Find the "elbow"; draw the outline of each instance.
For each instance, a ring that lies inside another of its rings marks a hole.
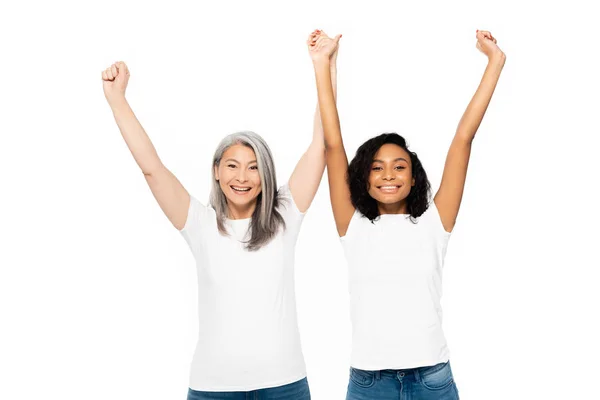
[[[331,141],[325,140],[324,145],[324,150],[327,151],[325,152],[343,148],[343,142],[340,140],[335,140]]]
[[[459,144],[469,146],[471,145],[475,137],[476,131],[472,132],[473,133],[467,132],[458,131],[455,136],[454,141]]]
[[[159,163],[155,165],[145,166],[141,166],[141,168],[143,175],[147,178],[157,174],[160,170],[164,168],[164,165],[161,163]]]
[[[323,159],[325,158],[326,151],[324,143],[319,141],[313,141],[309,147],[306,152],[306,155],[310,158],[314,160]]]

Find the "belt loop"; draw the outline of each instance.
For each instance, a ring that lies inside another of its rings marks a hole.
[[[380,380],[381,378],[381,372],[382,371],[379,370],[375,371],[375,378],[376,380]]]
[[[419,369],[421,368],[416,368],[415,367],[414,372],[415,381],[418,383],[420,382],[420,378]]]

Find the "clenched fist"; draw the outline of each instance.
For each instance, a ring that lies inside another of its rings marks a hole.
[[[125,63],[121,61],[118,61],[102,72],[103,88],[105,96],[109,103],[115,100],[115,99],[124,98],[127,85],[130,74],[128,69]]]
[[[476,44],[476,48],[486,55],[490,59],[494,57],[505,58],[505,56],[501,49],[497,46],[497,41],[492,35],[489,31],[478,30],[476,34],[477,43]]]

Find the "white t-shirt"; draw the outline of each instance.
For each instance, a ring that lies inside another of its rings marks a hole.
[[[440,302],[442,294],[442,274],[443,262],[450,234],[444,230],[437,208],[433,201],[426,212],[413,224],[406,214],[385,214],[373,223],[357,210],[351,220],[346,234],[341,240],[349,268],[349,286],[352,328],[352,347],[351,366],[365,370],[402,369],[433,365],[449,360],[449,353],[442,329],[442,311]]]
[[[299,211],[292,198],[288,185],[280,187],[280,203],[278,209],[287,227],[278,233],[270,242],[256,251],[246,251],[241,241],[250,238],[246,234],[250,219],[225,220],[230,237],[218,233],[215,210],[205,206],[191,196],[187,220],[181,233],[187,242],[196,260],[198,283],[199,337],[190,372],[190,389],[202,391],[246,391],[283,385],[294,382],[306,377],[306,370],[298,331],[295,297],[294,274],[295,245],[304,214]]]

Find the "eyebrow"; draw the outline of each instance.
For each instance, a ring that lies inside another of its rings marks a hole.
[[[399,158],[397,158],[392,161],[394,162],[399,161],[403,161],[408,162],[407,160],[401,157]],[[384,163],[384,161],[376,159],[374,159],[373,162],[377,162]]]
[[[240,162],[232,158],[230,158],[223,161],[226,162],[230,162],[230,161],[234,162],[238,164],[240,164]],[[257,161],[255,160],[253,160],[248,163],[248,164],[257,163]]]

